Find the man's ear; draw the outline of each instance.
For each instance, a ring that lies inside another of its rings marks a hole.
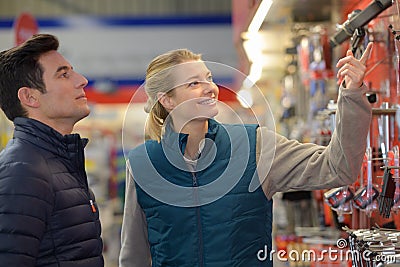
[[[37,90],[27,87],[21,87],[18,91],[18,97],[22,105],[28,106],[29,107],[36,108],[40,106],[38,99],[36,95]]]
[[[158,92],[157,95],[158,100],[164,108],[168,111],[172,110],[175,106],[174,102],[173,101],[169,95],[168,97],[168,94],[164,92]]]

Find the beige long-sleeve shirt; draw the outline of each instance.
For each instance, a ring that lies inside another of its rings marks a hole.
[[[328,146],[321,146],[309,143],[303,144],[297,141],[288,139],[264,127],[257,128],[257,170],[263,190],[267,198],[271,198],[277,192],[285,192],[293,190],[312,190],[333,188],[353,183],[358,176],[366,148],[366,143],[371,117],[371,107],[365,96],[366,86],[356,89],[346,89],[340,88],[336,116],[336,127]],[[121,239],[122,247],[120,253],[120,267],[144,267],[151,266],[151,259],[147,233],[147,227],[145,215],[137,201],[135,184],[127,163],[126,194]],[[270,152],[275,147],[274,153]]]

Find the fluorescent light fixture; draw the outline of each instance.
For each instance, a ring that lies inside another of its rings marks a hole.
[[[263,41],[259,33],[254,33],[250,35],[249,34],[249,39],[248,39],[243,42],[243,46],[246,54],[249,60],[251,65],[250,66],[249,73],[247,79],[253,82],[253,84],[255,83],[261,78],[262,74],[263,64],[262,49],[262,45]],[[248,86],[246,87],[250,87],[252,86]]]
[[[258,32],[268,12],[272,5],[273,1],[271,0],[262,0],[250,24],[248,28],[248,32],[253,33]]]
[[[262,73],[263,67],[262,62],[258,61],[257,62],[253,62],[250,67],[250,71],[248,77],[248,79],[254,82],[255,83],[262,77]]]
[[[237,95],[237,98],[242,107],[247,108],[251,108],[253,105],[254,101],[252,95],[250,91],[245,89],[243,89],[239,91]]]
[[[271,0],[262,0],[250,24],[246,33],[246,39],[243,43],[244,50],[251,64],[249,74],[243,82],[242,86],[237,95],[237,98],[240,104],[245,108],[250,108],[254,105],[254,100],[251,91],[252,86],[261,78],[263,66],[262,61],[262,50],[261,43],[262,43],[260,34],[258,33],[261,26],[268,12],[272,5],[273,1]]]
[[[241,87],[236,96],[237,100],[238,100],[242,107],[246,108],[250,108],[253,106],[254,102],[253,96],[251,90],[252,92],[252,88],[255,84],[251,79],[250,75],[245,78]]]

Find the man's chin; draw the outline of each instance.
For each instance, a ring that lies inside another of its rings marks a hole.
[[[90,111],[89,108],[86,112],[82,112],[82,113],[81,115],[77,117],[77,121],[75,122],[78,122],[83,119],[89,116],[90,115]]]

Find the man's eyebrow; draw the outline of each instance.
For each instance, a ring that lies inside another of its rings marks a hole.
[[[72,67],[66,66],[62,66],[58,67],[55,73],[56,76],[59,72],[63,71],[67,71],[71,69],[72,69]]]

